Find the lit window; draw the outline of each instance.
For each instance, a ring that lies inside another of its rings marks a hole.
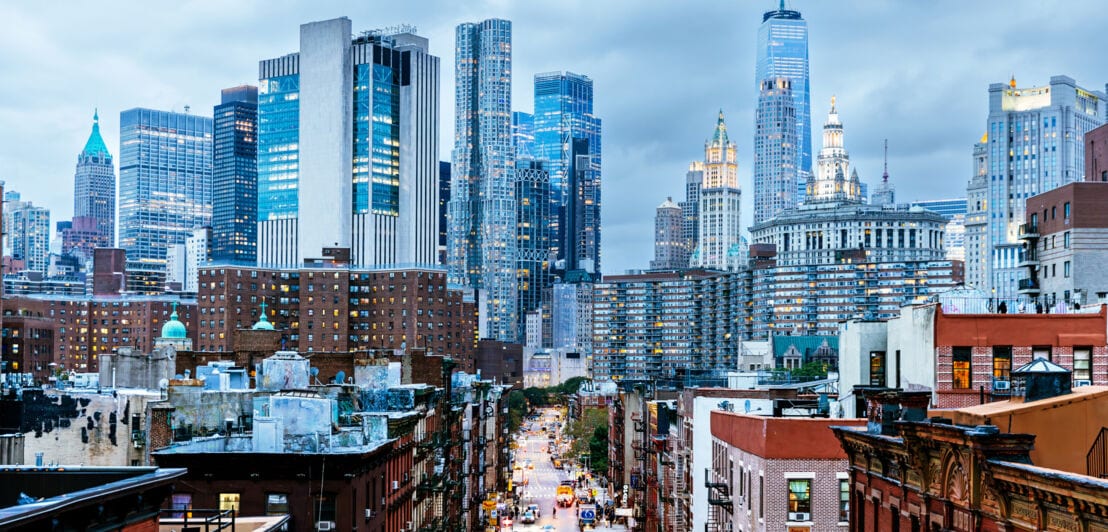
[[[971,388],[971,357],[972,351],[970,347],[954,347],[953,353],[952,387],[955,389],[967,389]]]
[[[240,502],[240,493],[219,493],[219,510],[232,510],[237,514],[238,514]]]
[[[788,479],[788,486],[789,492],[788,496],[789,520],[791,521],[798,520],[796,514],[807,514],[803,520],[806,521],[810,520],[811,504],[811,479]]]

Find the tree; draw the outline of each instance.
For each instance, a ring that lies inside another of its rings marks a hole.
[[[581,383],[585,381],[586,377],[573,377],[554,387],[554,392],[561,395],[571,395],[576,393],[580,389]]]
[[[523,390],[524,395],[532,408],[546,406],[550,403],[548,390],[544,388],[530,387]]]
[[[523,392],[519,390],[512,390],[508,396],[509,422],[509,430],[513,432],[517,431],[522,424],[522,420],[527,410],[527,403],[526,398]]]
[[[571,455],[576,458],[587,452],[592,453],[590,448],[593,440],[599,433],[603,433],[603,438],[605,449],[604,453],[606,458],[608,419],[608,410],[601,408],[586,408],[580,419],[570,421],[565,431],[573,440],[570,448]]]

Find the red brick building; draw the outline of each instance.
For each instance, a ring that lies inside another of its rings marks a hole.
[[[49,322],[53,330],[50,360],[40,359],[44,366],[52,362],[61,370],[80,372],[95,372],[99,370],[98,358],[100,354],[113,352],[120,347],[131,347],[142,352],[151,352],[156,338],[160,336],[162,327],[173,311],[173,304],[177,304],[178,319],[185,324],[191,339],[196,342],[196,302],[168,296],[109,296],[75,297],[43,295],[39,296],[16,296],[5,299],[3,304],[5,319],[9,316],[19,316],[26,320],[34,320],[39,329]]]
[[[445,271],[432,269],[364,270],[319,267],[293,270],[230,266],[209,266],[199,270],[198,312],[199,332],[196,345],[198,351],[230,351],[234,330],[249,327],[257,321],[263,300],[267,306],[268,319],[283,333],[283,349],[304,352],[349,352],[379,349],[425,348],[432,354],[454,357],[464,371],[472,371],[475,350],[476,307],[462,291],[447,287]]]
[[[868,427],[837,427],[833,428],[850,462],[850,531],[968,531],[996,532],[1046,530],[1108,530],[1108,481],[1076,472],[1033,466],[1029,451],[1038,446],[1036,434],[1012,433],[997,425],[964,426],[952,423],[949,417],[926,418],[927,394],[903,394],[887,392],[871,396],[868,411]],[[1065,409],[1070,401],[1065,395],[1032,402],[1049,403],[1055,408]]]
[[[939,306],[935,315],[934,332],[937,374],[935,401],[938,408],[954,408],[979,404],[983,394],[985,401],[1008,399],[1011,388],[1010,370],[1027,364],[1034,358],[1044,358],[1072,371],[1073,385],[1108,384],[1108,311],[1102,306],[1097,313],[1061,314],[944,314]]]
[[[714,410],[711,414],[712,454],[712,471],[705,475],[704,484],[709,490],[708,530],[825,531],[847,530],[850,509],[845,496],[849,490],[847,456],[838,445],[830,427],[835,425],[864,426],[866,420],[759,416]]]
[[[1095,181],[1108,182],[1108,125],[1104,125],[1085,133],[1085,168],[1084,173],[1085,181]]]

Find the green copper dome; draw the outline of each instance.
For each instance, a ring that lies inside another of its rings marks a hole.
[[[255,330],[275,330],[275,329],[272,323],[268,321],[267,315],[265,310],[267,306],[264,300],[261,304],[261,311],[259,321],[253,325],[252,329]]]
[[[177,306],[177,302],[173,302],[173,311],[170,316],[170,320],[165,323],[162,328],[161,338],[172,339],[183,339],[187,338],[187,331],[185,325],[178,320],[178,315],[176,310]]]
[[[91,134],[87,141],[82,153],[89,155],[101,154],[110,158],[110,154],[100,133],[99,124],[98,111],[94,111],[94,121]]]

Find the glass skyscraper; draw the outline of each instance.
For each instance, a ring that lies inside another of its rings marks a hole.
[[[591,273],[600,273],[600,221],[599,217],[602,161],[601,120],[593,113],[593,81],[586,76],[569,72],[538,73],[534,79],[534,146],[535,158],[545,161],[550,174],[552,196],[560,207],[558,215],[559,221],[554,240],[559,244],[559,259],[565,261],[567,269],[572,262]],[[567,235],[566,208],[569,201],[570,187],[571,148],[574,139],[586,139],[589,156],[582,185],[590,184],[587,197],[583,198],[586,207],[595,211],[577,230],[581,235]],[[568,240],[589,241],[586,245],[578,247],[577,256],[569,257],[563,243]]]
[[[448,258],[451,280],[478,289],[481,320],[479,331],[480,337],[515,343],[520,340],[518,309],[516,215],[514,167],[515,153],[512,140],[511,85],[511,21],[499,19],[489,19],[478,23],[463,23],[456,27],[455,98],[455,145],[453,155]]]
[[[412,28],[402,27],[396,32],[366,31],[351,38],[351,21],[345,17],[301,25],[299,52],[261,61],[258,112],[258,263],[292,267],[307,258],[320,257],[324,248],[349,248],[355,265],[413,264],[430,265],[438,263],[438,58],[428,53],[428,40],[414,34]]]
[[[535,137],[534,132],[534,116],[529,113],[516,111],[512,113],[512,140],[516,158],[535,159],[534,146]]]
[[[83,238],[75,239],[73,249],[62,249],[67,253],[77,249],[87,259],[92,257],[92,250],[97,247],[112,247],[115,235],[116,177],[112,157],[100,133],[98,113],[94,112],[92,131],[82,151],[78,156],[74,182],[74,225],[90,229],[83,232]]]
[[[211,256],[212,260],[251,264],[256,262],[258,196],[257,191],[257,86],[240,86],[222,90],[221,104],[214,107],[213,156],[213,202]]]
[[[791,81],[785,77],[761,81],[755,128],[754,173],[753,177],[754,213],[754,225],[768,220],[779,213],[797,205],[796,195],[798,187],[797,170],[797,136],[795,101],[791,89]]]
[[[164,272],[167,250],[171,246],[183,243],[196,228],[210,226],[212,210],[212,118],[194,115],[140,108],[123,111],[120,116],[119,244],[126,252],[128,262],[140,265],[142,269]]]
[[[517,227],[519,307],[520,322],[526,314],[540,309],[553,282],[550,260],[551,248],[551,228],[548,223],[551,216],[550,179],[541,161],[523,159],[516,162]]]
[[[798,187],[796,200],[798,204],[803,200],[806,177],[812,173],[812,155],[808,40],[808,27],[800,12],[785,9],[784,0],[781,0],[778,10],[765,12],[758,33],[755,82],[760,88],[763,81],[778,78],[785,78],[790,81],[795,105],[798,151]]]

